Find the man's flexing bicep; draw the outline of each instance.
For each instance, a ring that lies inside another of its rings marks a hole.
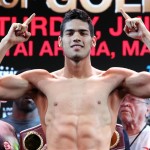
[[[10,99],[14,100],[12,99],[16,99],[22,96],[23,95],[32,88],[32,87],[28,81],[22,78],[18,75],[7,75],[9,76],[1,77],[0,80],[0,99],[8,100]]]
[[[150,97],[150,73],[149,73],[145,71],[138,73],[134,73],[134,74],[126,78],[123,84],[123,85],[127,90],[130,93],[136,96],[141,97]]]
[[[20,74],[21,77],[26,80],[30,82],[33,86],[39,90],[40,90],[44,87],[42,86],[41,88],[41,82],[45,81],[46,83],[48,78],[52,78],[54,76],[47,71],[48,70],[38,69],[34,69],[32,70],[26,71]]]

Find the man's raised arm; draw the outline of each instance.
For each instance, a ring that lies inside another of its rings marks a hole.
[[[9,49],[16,44],[27,41],[30,38],[31,34],[32,33],[28,32],[28,29],[27,31],[29,23],[31,22],[35,15],[34,12],[25,22],[21,24],[22,23],[13,23],[10,28],[6,36],[1,40],[0,45],[0,64],[3,59],[8,49]]]
[[[141,71],[143,72],[135,73],[132,75],[128,77],[124,80],[123,86],[123,88],[124,86],[127,91],[128,92],[133,95],[139,97],[145,98],[149,98],[150,96],[150,73],[145,71]]]
[[[122,8],[121,11],[120,9],[121,13],[123,16],[125,20],[125,23],[124,30],[127,35],[128,36],[134,39],[138,39],[142,41],[148,48],[149,50],[150,48],[150,33],[143,22],[141,18],[132,18],[126,13],[125,12]]]
[[[1,77],[0,80],[0,99],[5,100],[13,100],[18,98],[22,96],[27,92],[28,92],[33,89],[33,87],[28,81],[24,79],[19,75],[6,75],[8,76]]]

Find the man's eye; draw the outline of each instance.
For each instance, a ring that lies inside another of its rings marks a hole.
[[[135,99],[131,98],[130,101],[135,101]]]
[[[82,36],[87,35],[89,34],[86,32],[80,32],[80,35],[84,35]]]
[[[66,35],[70,35],[69,36],[73,35],[73,32],[67,32]]]

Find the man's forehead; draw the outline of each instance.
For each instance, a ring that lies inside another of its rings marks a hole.
[[[65,30],[89,30],[89,26],[87,22],[84,22],[78,19],[74,19],[65,23]]]

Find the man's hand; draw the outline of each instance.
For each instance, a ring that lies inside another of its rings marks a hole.
[[[0,45],[0,64],[3,59],[5,55],[7,50],[8,50],[13,46],[16,44],[27,41],[30,38],[31,34],[32,33],[28,32],[28,29],[27,31],[29,23],[31,22],[35,15],[34,12],[23,24],[19,23],[13,23],[8,32],[6,36],[1,40]]]
[[[142,41],[142,39],[148,31],[145,26],[142,20],[140,19],[142,18],[139,18],[135,17],[137,18],[132,18],[126,13],[125,12],[122,8],[121,11],[120,9],[121,13],[123,16],[125,20],[125,24],[124,29],[125,33],[130,37],[134,39],[138,39]]]
[[[12,44],[12,46],[21,42],[24,42],[28,40],[31,35],[31,34],[28,30],[28,26],[32,20],[35,16],[35,13],[33,13],[25,22],[21,24],[22,23],[13,23],[9,30],[8,34],[6,35],[4,39],[5,39]]]
[[[125,20],[125,23],[124,30],[127,35],[128,36],[134,39],[138,39],[141,40],[150,50],[150,33],[143,22],[141,18],[132,18],[126,13],[125,12],[122,8],[121,10],[120,10]]]

